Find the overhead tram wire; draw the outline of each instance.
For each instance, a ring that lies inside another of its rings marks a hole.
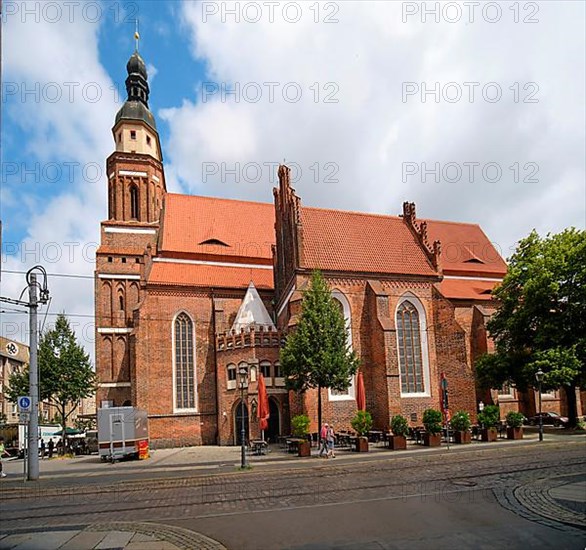
[[[69,274],[51,273],[47,273],[48,276],[53,277],[69,278],[84,279],[89,279],[94,280],[94,275]],[[3,273],[12,274],[25,274],[28,272],[17,270],[3,270]]]

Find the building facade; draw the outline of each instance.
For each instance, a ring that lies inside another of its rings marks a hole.
[[[144,62],[136,51],[127,63],[127,100],[116,116],[113,131],[115,150],[106,161],[108,178],[108,217],[101,224],[101,245],[97,251],[95,276],[96,364],[99,381],[97,407],[131,405],[148,411],[152,445],[238,444],[243,413],[249,438],[260,435],[256,412],[259,373],[266,378],[270,408],[268,438],[290,433],[290,417],[305,411],[312,419],[312,431],[316,431],[316,392],[295,395],[286,391],[278,354],[287,333],[295,327],[312,270],[321,269],[346,317],[352,346],[360,358],[365,383],[367,404],[377,428],[387,428],[392,414],[403,413],[413,425],[421,425],[423,409],[440,407],[439,381],[443,373],[449,380],[451,410],[465,409],[475,416],[478,403],[473,366],[476,357],[491,348],[484,326],[496,307],[490,292],[506,273],[506,264],[478,225],[419,219],[413,203],[405,203],[398,217],[306,207],[291,186],[289,168],[280,166],[272,204],[167,193],[162,155],[155,120],[148,107],[149,89]],[[353,383],[345,393],[323,390],[324,417],[340,428],[348,428],[357,408]],[[237,372],[241,366],[247,367],[249,382],[242,404]]]

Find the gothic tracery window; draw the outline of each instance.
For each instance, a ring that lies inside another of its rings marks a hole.
[[[397,310],[397,329],[398,349],[401,383],[401,392],[405,394],[410,393],[423,393],[425,389],[422,355],[421,334],[420,320],[418,310],[410,301],[406,300],[400,304]]]
[[[175,400],[177,409],[195,409],[195,374],[193,340],[193,323],[186,313],[181,313],[176,318],[174,322],[175,369]]]

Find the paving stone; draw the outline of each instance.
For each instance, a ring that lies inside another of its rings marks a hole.
[[[153,535],[143,534],[145,533],[136,532],[130,542],[132,543],[139,542],[145,542],[156,541],[157,539]]]
[[[166,541],[152,541],[148,542],[132,542],[126,546],[124,550],[179,550],[178,547],[171,543]]]
[[[11,549],[17,546],[21,543],[30,539],[34,535],[28,534],[15,534],[11,535],[6,535],[0,542],[0,550],[6,550]]]
[[[95,550],[103,550],[123,548],[129,543],[133,536],[135,532],[112,531],[107,533],[103,540],[96,546],[95,545]]]
[[[58,550],[79,550],[94,549],[106,536],[106,532],[94,532],[82,531],[77,534]]]
[[[79,531],[54,531],[52,532],[47,532],[30,534],[29,540],[24,541],[13,549],[15,550],[57,550],[64,544],[76,535]]]

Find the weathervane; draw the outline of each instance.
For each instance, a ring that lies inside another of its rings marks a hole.
[[[138,52],[139,50],[139,42],[140,38],[139,31],[139,22],[138,17],[135,21],[135,30],[134,37],[136,42],[135,47],[135,51]]]

